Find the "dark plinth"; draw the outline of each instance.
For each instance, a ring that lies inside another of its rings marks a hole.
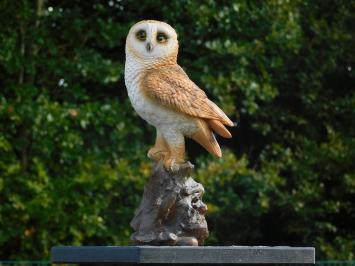
[[[226,264],[315,264],[315,249],[311,247],[275,247],[253,246],[211,246],[199,247],[143,246],[117,247],[119,246],[97,246],[75,247],[66,246],[68,247],[52,247],[51,259],[52,263],[62,264],[67,263],[81,263],[85,264],[89,263],[102,264],[113,263],[117,265],[124,264],[213,264],[217,265]]]

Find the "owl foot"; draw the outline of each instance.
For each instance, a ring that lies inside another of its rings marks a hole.
[[[150,149],[147,154],[148,158],[152,159],[153,160],[158,162],[159,161],[163,160],[167,154],[167,152],[160,149],[157,149],[153,147],[153,148]]]
[[[184,171],[182,172],[190,173],[193,169],[194,167],[190,162],[181,160],[176,160],[175,158],[171,158],[164,161],[164,166],[167,171],[174,172],[174,173]]]

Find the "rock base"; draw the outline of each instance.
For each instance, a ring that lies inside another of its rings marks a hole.
[[[145,187],[143,197],[139,207],[136,211],[135,216],[131,222],[131,227],[136,231],[132,234],[131,239],[135,245],[151,245],[192,246],[203,245],[204,241],[208,236],[208,230],[207,223],[204,216],[207,210],[207,206],[202,201],[204,190],[203,186],[199,183],[195,182],[190,175],[194,167],[188,162],[175,172],[168,172],[162,165],[158,164],[154,165],[151,177]]]

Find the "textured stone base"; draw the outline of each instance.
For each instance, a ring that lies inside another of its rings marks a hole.
[[[145,186],[143,197],[139,207],[136,211],[135,216],[131,222],[131,226],[134,230],[131,239],[134,245],[189,246],[193,246],[202,245],[208,234],[208,230],[205,215],[207,207],[202,201],[204,190],[202,185],[194,181],[190,175],[193,170],[193,165],[188,162],[175,172],[168,172],[162,165],[158,164],[154,165],[151,177]]]
[[[311,247],[279,247],[249,246],[223,246],[189,247],[167,246],[129,246],[131,247],[102,246],[72,247],[52,247],[51,262],[59,264],[69,263],[88,264],[86,263],[109,264],[123,265],[132,264],[158,264],[162,265],[167,264],[207,264],[212,265],[231,264],[235,265],[240,264],[315,264],[315,249]]]

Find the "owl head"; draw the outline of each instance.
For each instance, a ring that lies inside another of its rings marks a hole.
[[[167,23],[153,20],[144,20],[139,22],[132,26],[130,30],[126,39],[126,52],[131,54],[139,59],[144,60],[175,58],[176,61],[178,50],[178,44],[177,35],[174,29]]]

